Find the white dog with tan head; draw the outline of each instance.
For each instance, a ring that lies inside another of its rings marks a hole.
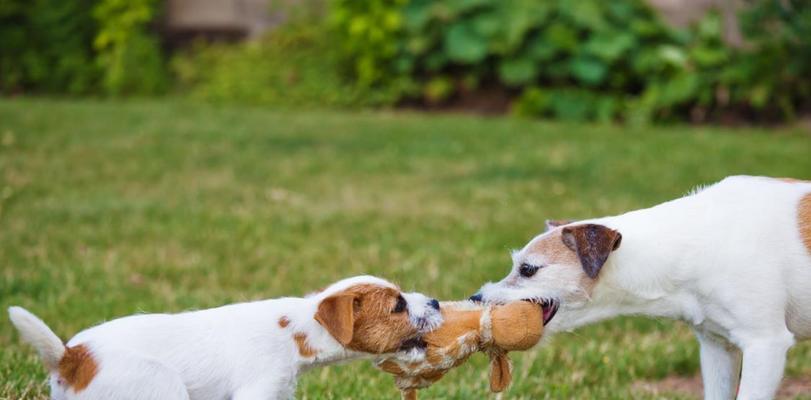
[[[550,226],[548,231],[534,238],[522,249],[513,254],[513,268],[501,282],[485,284],[473,300],[501,303],[525,299],[542,303],[548,320],[560,309],[559,315],[546,326],[546,332],[565,331],[620,315],[643,315],[675,318],[691,324],[700,343],[700,356],[706,399],[760,399],[773,399],[782,378],[787,350],[798,340],[811,337],[811,183],[786,179],[741,176],[731,177],[680,199],[621,215]]]
[[[11,320],[23,338],[37,349],[49,373],[52,398],[58,400],[254,400],[287,399],[294,395],[298,375],[311,368],[332,363],[395,352],[401,345],[438,326],[442,321],[438,302],[418,293],[403,293],[392,283],[370,276],[359,276],[337,282],[320,292],[304,298],[284,298],[236,304],[205,310],[173,314],[142,314],[116,319],[82,331],[65,344],[38,318],[20,307],[9,308]]]

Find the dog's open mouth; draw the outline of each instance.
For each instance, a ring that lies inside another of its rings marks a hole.
[[[524,301],[528,301],[541,306],[543,314],[543,326],[547,325],[547,323],[553,319],[558,310],[560,305],[559,300],[555,299],[545,298],[532,298],[530,299],[524,299]]]

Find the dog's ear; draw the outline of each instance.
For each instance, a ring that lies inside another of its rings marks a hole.
[[[565,227],[562,232],[562,240],[567,247],[576,253],[580,261],[585,272],[590,278],[595,279],[612,251],[618,249],[621,243],[622,236],[619,232],[602,225],[592,224],[585,224]]]
[[[545,221],[546,227],[546,231],[549,231],[554,229],[560,226],[569,224],[574,222],[576,221],[572,220],[561,219],[559,220],[547,220]]]
[[[326,298],[319,303],[317,311],[315,315],[315,320],[327,330],[341,345],[346,346],[352,341],[354,328],[354,304],[355,296],[347,293],[340,293]]]

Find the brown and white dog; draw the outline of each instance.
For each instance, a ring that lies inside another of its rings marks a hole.
[[[338,281],[321,292],[302,298],[284,298],[229,305],[211,309],[175,314],[145,314],[121,318],[81,331],[65,345],[39,318],[19,307],[11,307],[8,314],[23,338],[37,349],[50,374],[51,397],[55,399],[208,400],[259,400],[291,398],[294,394],[298,375],[311,368],[337,362],[394,352],[404,343],[440,325],[442,319],[437,301],[418,293],[402,293],[394,284],[368,275]]]
[[[680,319],[692,325],[700,344],[700,355],[706,399],[732,399],[763,399],[773,398],[782,378],[787,350],[798,340],[811,338],[811,182],[737,175],[679,199],[621,215],[550,226],[547,232],[535,237],[522,249],[514,253],[512,270],[502,281],[485,285],[472,299],[498,303],[527,299],[542,303],[547,315],[554,314],[560,304],[561,313],[546,326],[547,332],[566,330],[621,315],[647,315]]]

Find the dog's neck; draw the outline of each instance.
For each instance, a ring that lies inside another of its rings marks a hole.
[[[626,215],[601,221],[623,233],[623,242],[621,247],[611,255],[601,271],[592,289],[589,301],[579,304],[563,305],[562,309],[549,325],[550,331],[570,331],[581,326],[624,315],[638,315],[681,319],[697,325],[703,320],[703,314],[697,299],[689,291],[690,284],[684,278],[684,271],[680,263],[681,255],[673,250],[679,248],[678,242],[682,240],[677,236],[669,238],[666,247],[656,240],[663,240],[649,224],[643,225],[634,223],[634,219],[626,221]]]

